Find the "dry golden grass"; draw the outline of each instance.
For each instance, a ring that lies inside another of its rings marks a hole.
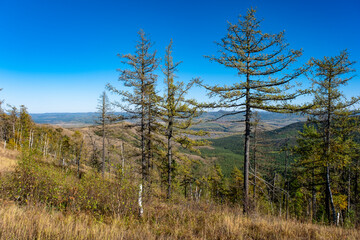
[[[114,217],[101,222],[86,214],[64,214],[59,212],[46,210],[39,206],[31,206],[20,207],[11,203],[1,204],[0,211],[0,239],[325,239],[360,239],[360,231],[355,229],[346,229],[330,226],[324,226],[307,223],[301,223],[293,220],[287,221],[270,217],[244,217],[238,214],[241,209],[222,208],[203,203],[199,204],[192,203],[172,204],[160,202],[147,203],[144,218],[140,220],[135,217],[128,218]]]
[[[116,221],[109,225],[98,223],[90,217],[85,215],[68,215],[66,216],[58,212],[48,212],[42,208],[29,208],[27,207],[21,208],[15,205],[8,205],[0,209],[0,239],[71,239],[124,239],[123,231],[121,231],[121,225],[117,225]]]
[[[19,154],[17,151],[13,150],[5,149],[2,147],[0,147],[0,174],[4,172],[5,172],[13,170],[16,165],[17,159],[17,158]],[[3,144],[4,143],[0,142],[0,146],[3,146]]]

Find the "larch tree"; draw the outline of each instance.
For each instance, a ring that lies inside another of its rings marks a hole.
[[[133,54],[117,55],[122,58],[122,63],[129,68],[117,69],[120,73],[119,80],[130,90],[120,90],[110,84],[107,84],[107,89],[116,94],[120,95],[122,98],[122,102],[126,104],[126,105],[116,102],[114,104],[119,107],[128,114],[127,118],[140,119],[141,151],[141,166],[142,186],[145,182],[149,182],[148,163],[146,146],[147,142],[147,127],[149,124],[148,119],[149,107],[149,99],[151,99],[151,94],[154,94],[153,87],[157,77],[155,73],[158,66],[158,60],[156,56],[156,51],[152,52],[151,49],[153,45],[142,30],[139,33],[139,39],[137,43],[135,53]]]
[[[293,191],[304,193],[303,195],[311,201],[309,211],[310,209],[310,216],[311,220],[316,221],[318,215],[319,205],[317,201],[321,192],[320,188],[323,183],[323,174],[322,170],[323,166],[321,162],[322,148],[322,137],[315,126],[315,125],[308,122],[304,126],[303,130],[299,132],[299,135],[296,140],[296,145],[291,149],[296,155],[294,166],[295,171],[293,176],[298,184],[298,189]],[[301,200],[301,202],[308,202],[305,200]],[[300,213],[300,209],[295,212]]]
[[[8,132],[10,132],[9,137],[9,143],[10,143],[12,147],[17,148],[17,138],[16,129],[18,122],[18,114],[19,114],[18,110],[15,106],[9,105],[7,106],[11,108],[7,110],[9,117],[9,121],[11,126],[11,130]]]
[[[146,106],[145,104],[146,112],[146,132],[145,136],[146,144],[146,152],[145,150],[146,158],[146,170],[148,177],[149,175],[150,181],[149,186],[151,186],[152,181],[151,174],[152,176],[152,171],[154,164],[154,156],[159,153],[162,142],[159,138],[159,130],[160,126],[158,122],[159,116],[159,102],[161,101],[161,97],[157,93],[155,87],[156,82],[157,78],[157,75],[153,75],[153,79],[150,82],[147,87],[146,100]]]
[[[261,168],[266,169],[268,165],[272,162],[269,153],[264,149],[269,148],[269,143],[266,143],[266,139],[264,137],[264,133],[261,127],[261,120],[258,112],[254,112],[252,116],[251,127],[252,129],[251,134],[251,138],[253,143],[250,149],[251,154],[250,159],[251,164],[250,168],[251,170],[250,174],[253,175],[249,177],[252,182],[253,186],[252,192],[253,196],[253,202],[252,204],[254,208],[257,208],[257,195],[259,188],[260,183],[258,182],[258,178],[262,178],[263,171],[261,173]],[[265,161],[268,164],[264,164]],[[261,167],[260,170],[259,166]]]
[[[5,131],[6,133],[5,128],[5,124],[4,122],[5,118],[5,114],[3,109],[2,106],[4,102],[4,100],[0,100],[0,123],[1,139],[4,140],[5,143],[6,141],[5,135],[6,137]],[[2,88],[0,88],[0,91],[2,91]]]
[[[347,51],[342,51],[338,56],[332,57],[325,57],[322,59],[314,59],[313,62],[314,67],[309,75],[314,87],[314,106],[316,107],[308,112],[311,116],[311,121],[316,123],[320,135],[322,140],[322,151],[320,159],[324,166],[325,194],[326,194],[325,201],[326,211],[328,216],[328,220],[336,224],[336,214],[331,185],[331,167],[335,164],[344,164],[349,161],[348,154],[344,154],[351,143],[339,138],[339,130],[346,131],[338,124],[344,121],[343,117],[346,116],[348,118],[355,115],[358,111],[355,111],[354,105],[360,101],[360,97],[353,97],[347,100],[340,90],[340,88],[348,83],[353,77],[350,73],[355,71],[351,66],[355,63],[349,60],[349,55]]]
[[[225,178],[223,174],[220,166],[216,164],[210,170],[210,174],[208,178],[210,193],[212,197],[215,201],[220,203],[224,202],[224,199],[227,193],[226,185],[225,182]]]
[[[27,108],[23,105],[20,106],[19,117],[19,123],[20,127],[19,134],[19,143],[22,147],[25,141],[29,139],[29,143],[31,140],[30,135],[32,135],[32,133],[33,125],[34,125],[30,115],[27,110]]]
[[[357,162],[359,157],[359,153],[360,145],[358,141],[357,142],[360,130],[360,120],[358,116],[352,111],[346,111],[335,123],[335,130],[333,134],[337,136],[340,141],[342,145],[345,145],[345,147],[341,148],[342,154],[346,154],[348,157],[347,161],[341,161],[339,165],[340,167],[340,173],[335,173],[336,175],[340,175],[339,191],[347,198],[346,211],[343,210],[343,217],[344,219],[351,216],[351,212],[356,209],[356,201],[357,197],[355,191],[353,193],[352,189],[355,190],[355,185],[357,184],[357,180],[355,177],[357,173]]]
[[[229,23],[228,27],[227,34],[217,45],[219,49],[219,56],[207,56],[210,60],[218,63],[237,71],[238,77],[245,77],[236,83],[219,86],[207,86],[201,83],[206,89],[210,90],[209,97],[218,97],[218,103],[208,104],[208,107],[215,108],[228,108],[232,109],[231,115],[245,113],[244,168],[244,191],[243,212],[248,214],[249,208],[249,174],[251,119],[253,110],[259,109],[274,112],[295,112],[301,110],[304,106],[296,105],[292,105],[288,102],[307,92],[296,88],[297,87],[291,82],[306,71],[307,67],[302,67],[295,69],[290,67],[302,54],[302,50],[292,50],[288,48],[289,44],[285,43],[284,32],[273,34],[263,33],[260,29],[260,21],[255,18],[255,9],[249,9],[246,15],[239,19],[236,24]]]
[[[167,148],[166,152],[167,160],[167,198],[170,199],[172,192],[172,177],[174,169],[174,163],[177,151],[174,151],[175,144],[179,144],[183,147],[194,151],[196,146],[204,145],[207,141],[197,141],[190,138],[191,135],[196,136],[204,136],[206,133],[202,131],[193,131],[188,129],[195,123],[194,117],[195,118],[200,115],[200,112],[196,102],[192,99],[186,99],[186,95],[191,88],[195,83],[195,79],[191,80],[187,85],[183,82],[175,82],[177,68],[181,62],[176,62],[174,63],[172,55],[172,40],[166,49],[165,62],[163,70],[165,77],[165,94],[163,102],[160,106],[161,112],[161,119],[165,124],[165,135],[167,139]]]
[[[81,165],[81,160],[83,155],[84,139],[83,134],[79,131],[75,131],[72,135],[72,146],[75,159],[75,163],[77,168],[77,175],[80,179],[82,174],[80,169]]]
[[[106,133],[106,128],[109,123],[111,119],[111,114],[110,116],[111,109],[111,105],[105,91],[100,95],[100,97],[98,101],[99,103],[97,108],[98,108],[99,115],[97,123],[101,124],[102,140],[102,166],[101,164],[102,176],[104,177],[106,165],[105,151],[106,147],[105,145]]]

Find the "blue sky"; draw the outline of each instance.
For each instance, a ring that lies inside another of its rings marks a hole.
[[[254,0],[244,1],[237,0],[207,1],[136,1],[50,0],[2,0],[0,6],[0,88],[4,88],[0,95],[0,99],[5,99],[6,103],[18,106],[24,103],[32,113],[53,112],[87,112],[96,110],[97,100],[107,82],[120,87],[117,81],[118,74],[115,70],[120,67],[120,60],[116,55],[120,53],[132,53],[137,39],[137,33],[141,28],[149,35],[161,58],[164,54],[164,49],[172,37],[174,44],[174,59],[183,62],[179,69],[179,78],[185,81],[194,77],[200,77],[206,82],[210,84],[236,80],[236,73],[215,63],[211,63],[202,56],[216,54],[216,47],[213,41],[219,41],[226,33],[227,21],[236,22],[239,14],[244,14],[251,6],[256,7],[258,17],[263,19],[262,28],[263,32],[276,33],[285,29],[287,41],[293,49],[303,48],[304,54],[298,63],[306,62],[310,57],[334,56],[344,49],[348,49],[352,60],[360,61],[360,2],[356,0],[330,1],[310,1],[306,0],[278,1]],[[357,94],[360,87],[360,82],[358,76],[343,91],[350,96]],[[201,100],[206,97],[202,89],[193,89],[189,96]],[[355,66],[359,75],[359,62]]]

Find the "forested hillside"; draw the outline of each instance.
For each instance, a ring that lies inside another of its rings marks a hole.
[[[288,151],[294,146],[299,133],[303,128],[305,122],[299,122],[277,129],[268,131],[262,130],[260,137],[258,153],[262,152],[261,157],[270,163],[260,163],[263,165],[267,165],[272,164],[274,169],[282,166],[284,160],[285,148],[288,144]],[[230,177],[232,169],[235,167],[242,169],[243,165],[243,149],[239,147],[243,144],[244,139],[242,135],[237,134],[232,136],[213,139],[209,139],[211,147],[201,149],[201,155],[205,157],[214,159],[214,162],[220,165],[223,172],[226,177]],[[293,157],[291,162],[293,163]]]

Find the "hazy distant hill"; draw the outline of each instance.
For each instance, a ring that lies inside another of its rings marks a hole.
[[[208,112],[203,114],[200,118],[203,122],[197,125],[192,127],[192,129],[197,130],[205,130],[211,132],[213,137],[217,137],[226,136],[236,133],[242,133],[244,129],[244,118],[243,114],[232,115],[226,116],[215,121],[211,121],[218,118],[225,114],[231,113],[232,112],[220,111],[217,112]],[[285,114],[266,112],[258,112],[258,116],[260,119],[260,130],[268,131],[283,127],[294,123],[306,121],[306,117],[301,115],[291,114]]]
[[[202,129],[205,130],[210,131],[216,134],[227,133],[234,133],[242,131],[244,123],[238,122],[244,119],[243,114],[226,116],[216,121],[211,121],[229,112],[225,111],[218,111],[216,112],[206,112],[199,118],[204,121],[200,124],[193,127],[193,129],[198,130]],[[31,114],[32,118],[36,123],[58,125],[65,127],[71,127],[92,125],[96,124],[96,120],[99,114],[95,112],[88,112],[86,113],[51,113]],[[297,122],[304,121],[306,117],[293,114],[285,114],[265,112],[259,112],[259,116],[262,122],[263,130],[270,130],[282,127]],[[122,114],[119,111],[117,114]]]
[[[34,114],[30,114],[32,118],[35,123],[44,124],[60,125],[65,127],[68,126],[80,126],[91,125],[95,124],[95,123],[98,113],[94,112],[89,112],[85,113],[48,113]]]

